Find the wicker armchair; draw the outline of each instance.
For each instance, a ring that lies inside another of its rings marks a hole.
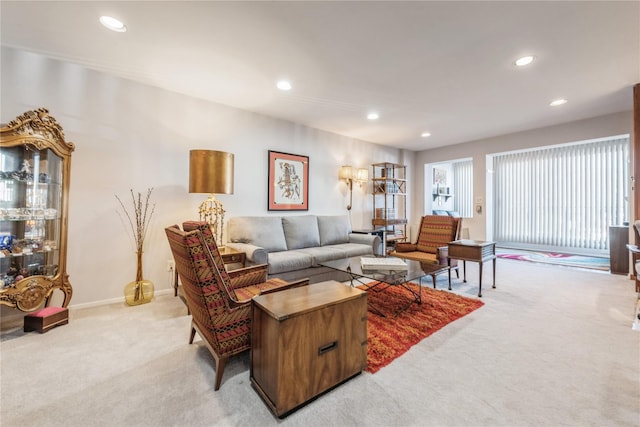
[[[186,303],[192,315],[191,330],[189,344],[193,343],[197,331],[215,359],[216,367],[215,390],[219,389],[224,369],[229,358],[250,348],[251,319],[251,298],[256,295],[308,284],[307,279],[289,283],[277,278],[266,280],[266,266],[254,266],[227,273],[208,223],[184,223],[189,231],[182,231],[177,225],[165,228],[165,230],[182,284]]]
[[[390,255],[396,257],[418,261],[425,264],[425,271],[432,276],[433,283],[433,287],[436,288],[436,275],[448,271],[443,269],[436,269],[432,272],[429,272],[428,264],[447,266],[448,243],[459,238],[461,228],[462,218],[456,217],[437,215],[427,215],[422,217],[418,235],[416,243],[400,242],[396,243],[395,249]],[[451,269],[455,269],[458,279],[459,275],[457,260],[451,259]]]

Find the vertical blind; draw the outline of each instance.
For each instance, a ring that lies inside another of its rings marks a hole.
[[[473,163],[471,159],[468,160],[457,161],[452,164],[453,174],[453,178],[454,210],[462,217],[473,217]]]
[[[523,152],[510,153],[494,156],[494,239],[501,243],[515,243],[523,245],[542,245],[568,251],[577,249],[583,252],[600,252],[608,249],[608,226],[619,225],[628,220],[629,168],[629,135],[592,142],[568,145]]]

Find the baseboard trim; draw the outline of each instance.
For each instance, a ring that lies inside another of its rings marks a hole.
[[[122,297],[120,297],[104,300],[95,301],[87,303],[75,304],[71,304],[68,308],[72,310],[77,310],[107,305],[118,303],[125,303],[125,299],[123,295]],[[161,296],[171,294],[175,291],[171,288],[172,289],[165,289],[154,291],[154,298],[157,296]]]
[[[125,297],[121,297],[78,304],[72,304],[67,307],[70,311],[88,309],[111,304],[125,304]],[[7,307],[7,311],[14,311],[9,313],[3,312],[0,321],[0,329],[4,329],[12,327],[18,322],[22,322],[23,317],[29,313],[22,312],[16,309],[12,310]],[[165,289],[154,291],[154,298],[159,296],[170,295],[174,293],[173,288],[169,289]]]

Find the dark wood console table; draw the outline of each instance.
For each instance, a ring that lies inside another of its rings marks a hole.
[[[629,274],[630,271],[629,266],[629,253],[626,245],[629,243],[629,226],[609,226],[609,232],[610,268],[610,272],[614,274]]]

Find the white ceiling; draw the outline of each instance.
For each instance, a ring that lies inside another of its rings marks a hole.
[[[375,2],[243,2],[183,1],[41,2],[1,0],[1,45],[25,49],[166,89],[368,141],[413,150],[421,150],[632,109],[631,87],[640,81],[640,1],[627,2],[426,2],[379,1]],[[99,25],[98,17],[107,14],[126,22],[127,33],[114,33]],[[537,60],[527,68],[517,70],[512,61],[525,54],[536,54]],[[276,80],[285,77],[292,81],[293,90],[283,93],[275,88]],[[548,105],[555,98],[568,98],[568,104],[553,108]],[[366,113],[376,110],[381,118],[374,122],[366,120]],[[429,139],[419,137],[424,130],[433,134]]]

